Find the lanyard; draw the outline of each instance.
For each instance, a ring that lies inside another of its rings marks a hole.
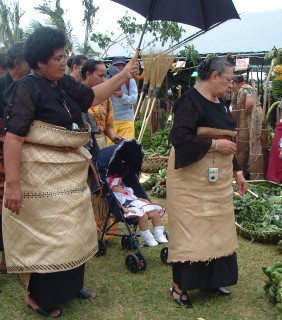
[[[212,167],[215,167],[215,152],[212,152]]]
[[[69,110],[66,102],[64,98],[63,99],[63,105],[66,110],[68,113],[70,118],[72,119],[72,116]]]

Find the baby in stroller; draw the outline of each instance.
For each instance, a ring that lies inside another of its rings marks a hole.
[[[164,233],[164,227],[161,223],[161,218],[165,212],[165,209],[159,205],[153,204],[146,199],[138,198],[133,194],[133,189],[124,185],[121,177],[110,176],[106,179],[109,185],[116,198],[120,203],[124,211],[124,215],[126,218],[133,217],[138,217],[138,224],[140,231],[140,235],[143,239],[146,245],[151,246],[156,246],[160,243],[167,243],[168,241]],[[154,227],[154,236],[150,231],[148,225],[148,220],[151,219]]]

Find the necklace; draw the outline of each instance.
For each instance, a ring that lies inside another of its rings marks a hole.
[[[196,88],[198,92],[208,100],[214,103],[220,103],[219,99],[217,98],[219,97],[215,97],[211,99],[205,90],[201,87],[197,86]]]

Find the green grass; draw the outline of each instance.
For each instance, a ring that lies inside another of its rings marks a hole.
[[[159,256],[162,246],[151,248],[146,248],[142,250],[148,261],[148,267],[146,271],[141,271],[135,274],[128,272],[125,267],[125,259],[129,252],[120,248],[120,237],[115,237],[108,245],[106,255],[98,258],[93,258],[86,264],[85,287],[96,290],[99,298],[95,301],[88,301],[76,299],[64,305],[64,319],[101,320],[152,320],[156,319],[195,320],[201,319],[210,320],[275,320],[277,313],[275,306],[268,302],[264,295],[263,286],[266,279],[261,269],[262,266],[269,266],[281,259],[281,255],[276,251],[276,246],[254,243],[239,237],[238,261],[239,267],[239,280],[237,285],[231,288],[232,294],[229,298],[193,289],[190,293],[194,308],[190,309],[179,308],[174,302],[169,294],[169,288],[171,284],[171,266],[162,264]],[[43,319],[41,317],[27,308],[24,303],[24,295],[15,275],[1,275],[0,280],[0,285],[2,289],[0,296],[0,320],[25,319]],[[157,202],[166,202],[158,199]]]

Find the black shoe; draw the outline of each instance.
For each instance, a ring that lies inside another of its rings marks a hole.
[[[186,291],[181,291],[180,293],[175,290],[174,286],[170,288],[171,296],[172,296],[174,301],[181,306],[187,308],[192,308],[193,306],[191,302],[190,298]],[[179,298],[174,298],[173,293],[175,292],[178,296],[179,294]],[[186,299],[182,299],[183,296],[185,296],[188,298]]]
[[[224,295],[227,296],[231,294],[231,291],[228,289],[224,287],[218,287],[220,288],[212,289],[211,289],[212,291],[220,294],[220,295]]]

